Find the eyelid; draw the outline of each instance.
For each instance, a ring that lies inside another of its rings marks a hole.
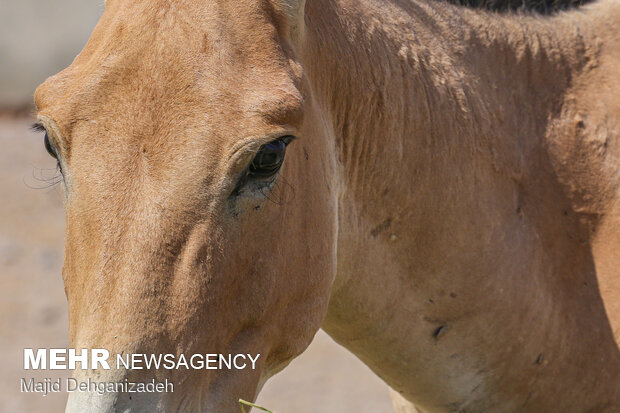
[[[44,115],[39,114],[37,117],[37,121],[36,125],[41,125],[36,128],[43,127],[47,134],[51,144],[56,149],[58,154],[66,153],[66,148],[63,141],[60,137],[61,135],[55,122],[51,119]]]
[[[284,135],[279,138],[280,139],[284,142],[285,146],[287,146],[294,141],[297,140],[297,137],[293,135]]]
[[[245,139],[234,146],[229,154],[228,159],[231,165],[235,165],[231,169],[235,170],[240,169],[238,170],[244,169],[261,147],[271,142],[284,137],[290,138],[285,141],[286,146],[296,138],[293,131],[289,130],[285,130],[258,138],[253,138]]]
[[[36,122],[31,125],[30,129],[36,132],[43,133],[45,133],[44,134],[46,138],[46,147],[48,143],[49,144],[53,150],[55,154],[55,156],[58,156],[58,151],[56,145],[52,139],[51,140],[50,135],[47,130],[43,124],[39,122]]]

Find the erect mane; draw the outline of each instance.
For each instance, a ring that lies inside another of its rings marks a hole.
[[[450,3],[475,8],[479,8],[501,12],[514,11],[531,11],[543,14],[550,14],[555,12],[572,8],[576,8],[594,0],[444,0]]]

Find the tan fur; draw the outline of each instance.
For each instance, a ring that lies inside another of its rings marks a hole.
[[[398,393],[397,407],[428,412],[615,412],[620,410],[620,253],[620,158],[620,3],[607,0],[554,16],[498,15],[428,0],[341,0],[217,1],[209,2],[112,0],[82,53],[69,68],[46,81],[35,93],[41,119],[61,154],[65,175],[67,227],[64,276],[69,304],[71,345],[75,347],[107,347],[116,352],[261,352],[260,372],[177,371],[172,375],[180,390],[161,397],[128,398],[122,394],[88,398],[72,395],[66,411],[186,411],[235,412],[237,398],[252,399],[265,381],[303,351],[320,326],[374,370]],[[296,135],[273,193],[233,195],[237,179],[261,144],[286,134]],[[170,372],[120,371],[108,379],[162,377]]]

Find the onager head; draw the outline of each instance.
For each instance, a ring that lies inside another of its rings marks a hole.
[[[323,320],[335,271],[336,200],[333,151],[294,51],[292,38],[303,35],[298,3],[272,3],[258,0],[197,2],[155,0],[147,1],[111,0],[86,47],[69,68],[47,80],[36,92],[36,102],[49,145],[63,172],[66,203],[66,249],[63,275],[69,306],[71,348],[108,348],[112,354],[145,353],[202,354],[207,353],[260,354],[256,370],[76,370],[75,377],[100,381],[169,379],[175,383],[174,393],[130,397],[126,394],[72,394],[66,411],[181,411],[238,412],[238,398],[253,399],[264,381],[306,348]]]

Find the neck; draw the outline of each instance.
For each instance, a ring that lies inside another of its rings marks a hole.
[[[560,117],[572,82],[596,65],[598,51],[587,13],[568,13],[559,17],[500,16],[431,1],[388,2],[308,0],[304,43],[299,52],[315,97],[331,127],[343,173],[339,220],[338,271],[324,328],[331,336],[353,352],[408,399],[432,411],[462,408],[497,411],[525,406],[538,411],[557,411],[563,390],[554,387],[559,377],[589,388],[589,395],[578,402],[585,408],[613,393],[584,374],[612,377],[620,362],[611,331],[603,329],[588,337],[582,332],[589,321],[606,318],[600,298],[594,290],[580,297],[589,309],[568,324],[564,302],[585,279],[596,286],[588,249],[569,240],[556,241],[548,223],[569,207],[543,152],[549,121]],[[581,235],[580,219],[570,215],[570,222],[552,222]],[[597,345],[605,355],[605,362],[587,359],[588,349]],[[557,256],[550,262],[539,253],[552,245]],[[549,272],[567,275],[572,281],[545,278]],[[587,371],[575,367],[575,356],[592,367]],[[565,409],[579,410],[574,399]],[[537,380],[537,392],[531,393],[532,380]],[[557,401],[553,406],[544,405],[546,399]]]
[[[409,124],[415,124],[430,138],[442,136],[444,140],[461,136],[464,128],[480,134],[481,127],[491,134],[513,135],[524,130],[515,131],[511,122],[525,118],[524,113],[556,112],[571,80],[593,63],[597,53],[587,17],[578,14],[542,18],[527,16],[498,15],[433,1],[418,0],[392,2],[314,0],[308,2],[307,11],[309,23],[305,49],[309,62],[305,65],[321,103],[330,113],[340,115],[332,120],[345,166],[354,154],[359,135],[386,129],[394,118],[371,116],[387,108],[398,111]],[[520,105],[514,116],[506,105]],[[505,129],[498,132],[498,120]],[[444,121],[452,118],[450,125]]]

